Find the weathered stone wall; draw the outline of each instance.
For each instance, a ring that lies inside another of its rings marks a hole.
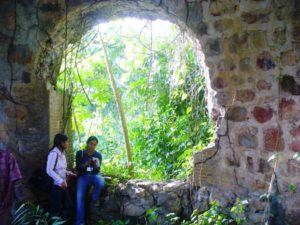
[[[219,162],[215,164],[214,173],[219,176],[206,182],[229,188],[245,188],[251,190],[266,190],[271,176],[273,164],[268,163],[268,158],[275,153],[280,152],[277,163],[277,182],[281,193],[288,193],[288,183],[299,185],[299,164],[291,156],[300,150],[300,126],[299,122],[300,112],[299,100],[300,20],[300,3],[296,0],[210,0],[203,1],[149,0],[138,1],[114,0],[107,1],[77,0],[43,0],[39,1],[31,0],[17,1],[1,0],[0,5],[0,64],[1,70],[0,93],[0,140],[2,147],[9,148],[16,154],[24,174],[29,175],[34,167],[41,163],[40,159],[48,148],[50,136],[49,117],[49,105],[55,104],[51,99],[48,101],[47,85],[54,85],[63,56],[63,50],[68,44],[78,42],[80,36],[94,24],[118,17],[131,16],[155,19],[157,18],[170,20],[185,29],[194,38],[197,49],[203,50],[203,57],[206,67],[206,79],[208,91],[208,103],[212,116],[217,122],[217,132],[216,151],[213,158]],[[286,194],[287,206],[294,211],[299,211],[299,198],[291,198]],[[203,165],[211,162],[208,158]]]
[[[248,202],[244,206],[245,217],[247,221],[246,225],[262,225],[266,219],[266,215],[265,210],[268,204],[266,201],[260,200],[261,193],[252,193],[248,195],[244,193],[236,193],[231,190],[211,186],[205,187],[195,187],[191,184],[183,181],[161,182],[145,181],[131,180],[126,183],[121,183],[115,188],[108,188],[102,196],[101,207],[91,214],[86,217],[96,221],[100,219],[108,220],[120,218],[123,219],[131,219],[132,224],[144,224],[147,210],[151,209],[155,209],[158,216],[158,220],[155,224],[168,224],[166,215],[172,213],[181,218],[190,219],[192,212],[196,210],[203,212],[209,209],[213,201],[218,201],[222,209],[229,214],[230,209],[233,207],[237,200],[239,194],[241,201]],[[147,224],[152,224],[149,220]]]
[[[48,116],[49,122],[49,147],[50,149],[53,145],[54,136],[58,133],[63,132],[68,136],[69,140],[69,146],[66,153],[68,165],[69,169],[74,167],[74,161],[73,144],[72,146],[73,141],[72,134],[73,136],[72,129],[71,118],[65,120],[63,117],[70,117],[70,115],[68,116],[68,101],[69,99],[66,92],[65,94],[55,91],[51,85],[48,91],[48,101],[52,103],[50,104],[49,105],[49,118]],[[63,99],[65,96],[65,102],[66,107],[63,107],[64,102]],[[65,110],[65,114],[63,114],[64,109]],[[66,126],[66,128],[65,129],[62,127]]]

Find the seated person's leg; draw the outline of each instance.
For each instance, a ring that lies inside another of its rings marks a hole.
[[[80,225],[85,224],[84,220],[85,210],[85,196],[89,185],[89,181],[88,176],[79,176],[77,180],[77,189],[76,208],[76,225]]]
[[[100,175],[94,175],[93,178],[93,182],[92,180],[94,188],[92,195],[92,201],[97,204],[98,203],[98,199],[100,195],[102,190],[103,190],[105,183],[105,182],[104,178]]]

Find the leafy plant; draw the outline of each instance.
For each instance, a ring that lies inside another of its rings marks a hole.
[[[12,222],[12,225],[49,225],[47,224],[59,225],[63,224],[67,221],[62,220],[61,218],[57,217],[50,218],[50,216],[48,212],[47,212],[42,208],[38,205],[28,202],[26,203],[22,204],[17,210],[14,216],[14,218]]]
[[[157,224],[158,216],[158,208],[149,208],[146,212],[146,216],[145,214],[146,220],[146,224]]]
[[[212,202],[210,208],[206,211],[202,213],[201,213],[197,210],[196,210],[192,213],[191,218],[190,220],[184,220],[180,222],[180,218],[178,217],[174,214],[169,214],[168,213],[167,218],[170,223],[170,224],[191,225],[219,225],[242,224],[246,224],[245,210],[245,206],[247,203],[247,201],[243,201],[241,202],[238,198],[237,201],[235,205],[228,210],[229,209],[222,209],[220,206],[219,202],[215,201]]]

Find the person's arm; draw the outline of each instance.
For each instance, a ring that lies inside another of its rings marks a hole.
[[[84,160],[83,154],[84,154],[83,150],[79,151],[78,151],[76,155],[76,166],[77,170],[84,170],[92,163],[88,160]]]
[[[56,162],[58,159],[58,153],[52,151],[52,152],[49,153],[47,160],[47,164],[46,171],[49,176],[53,179],[55,183],[62,185],[64,181],[54,170],[54,165],[55,167]]]
[[[101,164],[102,158],[101,154],[97,152],[95,156],[96,160],[93,161],[93,174],[98,174],[100,171]]]
[[[67,176],[78,176],[76,174],[71,171],[66,170],[68,171],[66,171]]]

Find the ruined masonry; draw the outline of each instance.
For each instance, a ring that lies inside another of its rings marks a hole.
[[[193,40],[199,55],[199,60],[206,65],[205,73],[208,92],[207,98],[211,115],[217,125],[217,139],[215,145],[195,154],[193,182],[194,186],[214,186],[242,193],[262,192],[267,191],[275,163],[278,189],[285,212],[290,218],[300,218],[300,195],[289,192],[289,184],[295,185],[299,192],[300,163],[293,158],[293,154],[300,151],[300,18],[300,0],[188,0],[184,1],[172,0],[138,0],[134,1],[118,0],[97,1],[89,0],[24,0],[20,1],[0,0],[0,138],[0,147],[10,149],[17,157],[25,177],[29,176],[35,168],[39,167],[54,133],[62,130],[62,99],[55,91],[54,86],[62,60],[64,47],[71,43],[77,43],[80,37],[95,24],[119,17],[136,16],[140,18],[163,19],[171,21],[186,30]],[[267,160],[276,153],[278,157],[272,161]],[[292,220],[291,224],[297,224],[297,220]]]

